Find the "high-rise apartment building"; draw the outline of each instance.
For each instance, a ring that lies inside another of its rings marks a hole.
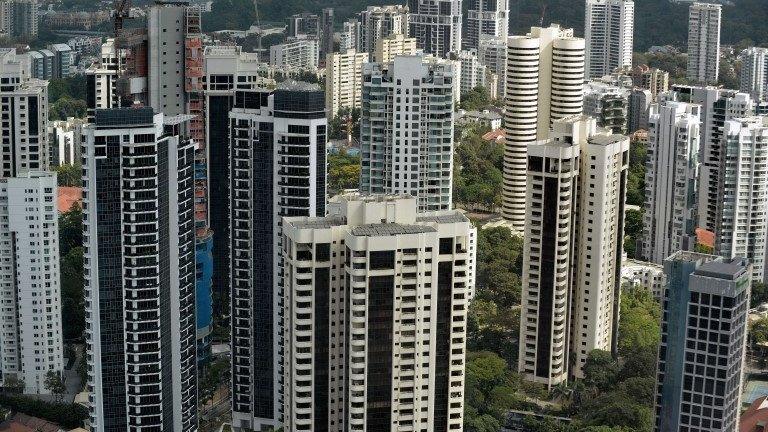
[[[296,70],[315,71],[319,65],[319,49],[318,40],[304,37],[297,38],[288,38],[283,44],[274,45],[270,47],[270,66],[282,70]]]
[[[396,56],[411,56],[417,54],[416,42],[416,38],[408,38],[401,34],[398,34],[380,38],[377,42],[375,50],[373,55],[372,62],[386,64],[393,62]]]
[[[409,34],[408,23],[408,7],[401,5],[389,5],[387,6],[368,6],[366,10],[361,12],[359,17],[361,29],[358,51],[363,52],[367,52],[370,57],[374,55],[379,40],[393,35],[402,35],[407,38]]]
[[[695,244],[694,231],[696,227],[697,189],[699,166],[701,107],[697,105],[668,100],[650,106],[645,183],[645,197],[643,221],[643,235],[641,255],[648,261],[661,264],[672,253],[682,250],[692,250]]]
[[[48,123],[48,97],[47,82],[29,78],[28,65],[23,56],[17,56],[13,49],[2,49],[0,53],[0,111],[8,117],[0,123],[0,134],[3,138],[0,144],[0,155],[2,159],[0,167],[0,178],[10,178],[29,171],[43,171],[48,169],[49,154],[47,129]]]
[[[586,72],[587,78],[597,78],[608,75],[621,68],[631,68],[633,51],[634,13],[634,0],[586,0],[585,18],[586,64]]]
[[[286,19],[286,32],[285,34],[287,38],[294,38],[303,37],[312,38],[318,40],[320,37],[322,30],[322,24],[321,19],[318,15],[304,12],[292,15]]]
[[[698,226],[714,232],[719,228],[718,214],[722,205],[719,196],[722,185],[722,168],[724,164],[723,131],[725,122],[730,119],[747,117],[754,114],[755,104],[748,94],[712,87],[701,87],[674,85],[672,92],[662,95],[667,99],[672,98],[679,101],[701,105],[700,151],[701,161],[699,178],[698,205]]]
[[[39,14],[39,5],[37,0],[0,0],[0,36],[11,38],[32,38],[36,37],[38,33],[40,17]]]
[[[344,22],[342,30],[339,34],[339,52],[345,52],[351,49],[359,50],[361,34],[361,26],[359,21],[355,18],[351,18]]]
[[[688,37],[688,55],[687,78],[694,82],[702,84],[716,84],[718,80],[720,57],[720,41],[722,6],[718,4],[693,2],[689,8]]]
[[[669,73],[660,69],[655,68],[651,68],[646,65],[638,65],[633,67],[631,72],[632,82],[634,86],[642,89],[649,90],[654,100],[660,94],[669,90]]]
[[[548,137],[550,127],[554,120],[582,113],[584,72],[584,40],[573,36],[573,30],[554,25],[547,28],[533,27],[528,35],[510,37],[507,42],[505,106],[504,126],[506,142],[505,147],[502,215],[521,231],[525,225],[526,195],[527,147],[534,142]]]
[[[351,194],[335,197],[329,205],[328,216],[319,218],[287,217],[283,219],[283,229],[285,330],[285,430],[340,431],[391,430],[393,424],[403,431],[435,430],[462,430],[466,318],[471,289],[475,250],[475,229],[467,218],[457,211],[417,212],[418,200],[407,196],[362,196]]]
[[[12,177],[0,179],[0,255],[2,259],[0,266],[0,288],[2,332],[0,332],[0,366],[4,386],[13,378],[24,383],[24,393],[44,394],[51,392],[45,387],[46,375],[50,372],[62,375],[64,368],[59,256],[59,243],[56,174],[39,171],[27,171]]]
[[[465,30],[462,35],[462,45],[465,50],[474,49],[478,49],[481,40],[485,38],[499,38],[506,39],[509,35],[509,0],[468,0],[468,7]]]
[[[478,60],[487,68],[487,72],[489,77],[486,81],[495,81],[496,87],[495,91],[497,99],[503,100],[505,92],[506,60],[506,38],[499,37],[495,38],[482,38],[479,42],[479,46],[477,52]]]
[[[591,350],[613,350],[618,320],[618,304],[621,280],[620,274],[624,217],[625,188],[628,165],[629,138],[597,129],[595,119],[583,116],[573,116],[553,122],[552,138],[532,144],[528,150],[528,179],[524,258],[523,266],[519,364],[518,369],[524,378],[551,387],[567,381],[570,377],[583,378],[582,369]]]
[[[716,234],[716,253],[726,258],[740,257],[748,259],[752,265],[752,280],[759,282],[765,281],[766,251],[766,232],[768,232],[768,220],[765,209],[768,204],[768,175],[764,170],[768,163],[768,150],[765,145],[768,141],[768,117],[750,117],[726,121],[724,125],[723,138],[723,148],[722,185],[718,195],[721,203]]]
[[[461,50],[462,32],[462,0],[408,0],[409,16],[408,15],[409,26],[408,35],[417,39],[417,47],[427,54],[432,54],[441,58],[447,58],[449,52],[457,52]]]
[[[754,47],[750,47],[746,52],[743,59],[740,78],[740,91],[747,93],[756,101],[768,101],[768,48]]]
[[[460,96],[468,93],[477,87],[486,87],[486,73],[487,67],[480,63],[476,54],[476,50],[467,51],[463,50],[459,52],[450,54],[451,59],[458,62],[460,67],[459,71],[460,85]]]
[[[189,116],[168,117],[153,113],[152,108],[96,110],[94,122],[84,127],[83,166],[84,187],[83,196],[85,264],[86,330],[90,419],[91,430],[102,432],[140,430],[197,431],[197,387],[195,301],[194,161],[194,144],[179,134]]]
[[[229,298],[230,285],[229,272],[230,235],[229,208],[230,179],[229,172],[229,112],[234,104],[236,91],[252,89],[259,86],[259,65],[257,53],[243,53],[237,46],[209,46],[204,50],[205,92],[205,104],[206,144],[208,168],[212,174],[208,178],[208,189],[209,193],[208,208],[210,227],[214,234],[212,247],[213,265],[212,285],[213,297],[213,313],[217,316],[226,316],[229,312],[229,305],[225,300]]]
[[[630,90],[596,81],[589,81],[584,86],[584,98],[583,113],[588,116],[595,118],[599,127],[609,129],[611,132],[619,134],[626,134],[627,130],[628,112],[628,102]]]
[[[713,256],[681,251],[664,260],[667,284],[663,301],[662,340],[659,353],[655,402],[656,432],[695,430],[729,431],[738,430],[747,330],[746,326],[749,304],[750,264],[742,258],[726,259]]]
[[[283,318],[286,311],[283,302],[284,286],[282,278],[283,261],[281,252],[283,245],[281,222],[283,216],[325,216],[327,123],[324,94],[319,86],[288,81],[276,90],[236,91],[233,107],[229,113],[230,135],[229,159],[230,263],[232,346],[232,394],[233,428],[263,430],[267,427],[277,428],[283,421],[283,359],[284,353]]]
[[[389,65],[371,63],[364,65],[361,122],[361,192],[369,194],[408,194],[418,199],[419,211],[450,210],[452,203],[452,192],[454,104],[454,81],[458,79],[455,72],[453,62],[435,59],[429,60],[421,56],[399,56]]]
[[[322,13],[321,30],[319,47],[321,60],[325,61],[326,56],[334,52],[334,8],[323,8]]]
[[[368,53],[359,53],[353,48],[344,52],[328,54],[326,65],[326,84],[325,88],[326,98],[326,106],[329,116],[333,117],[337,115],[341,108],[356,109],[361,108],[362,78],[363,65],[369,61]]]
[[[636,88],[631,90],[628,98],[627,121],[627,132],[631,134],[639,130],[647,130],[650,111],[650,107],[654,99],[650,90]]]

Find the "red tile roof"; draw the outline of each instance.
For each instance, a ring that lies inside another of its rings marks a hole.
[[[502,129],[496,129],[487,133],[482,136],[482,139],[488,141],[498,141],[503,140],[504,136],[504,130]]]
[[[768,430],[768,395],[755,400],[745,412],[741,416],[739,428],[739,432],[764,432]]]
[[[82,205],[82,188],[76,187],[61,186],[58,188],[57,207],[59,212],[65,212],[70,210],[75,202]]]
[[[712,248],[714,248],[715,236],[713,232],[706,230],[702,228],[696,228],[695,232],[697,239],[698,244]]]
[[[22,413],[17,413],[0,424],[0,431],[5,432],[58,432],[63,430],[62,428],[55,424],[39,418],[30,416]]]

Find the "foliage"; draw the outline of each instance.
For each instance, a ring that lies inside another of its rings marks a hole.
[[[4,387],[3,387],[6,392],[15,393],[23,393],[25,386],[25,382],[21,379],[14,375],[7,375],[4,380]]]
[[[59,248],[61,256],[65,256],[69,253],[71,249],[82,246],[82,210],[79,204],[75,203],[69,211],[60,214],[59,219]]]
[[[643,212],[633,209],[629,209],[625,211],[624,240],[624,250],[627,254],[629,258],[637,258],[637,242],[640,238],[642,234],[643,224]]]
[[[461,96],[460,108],[469,111],[479,111],[487,108],[492,105],[492,100],[488,91],[485,87],[479,86]]]
[[[203,15],[202,18],[203,31],[208,32],[223,30],[246,30],[252,25],[256,23],[256,12],[254,6],[254,2],[250,0],[215,0],[212,5],[211,12]]]
[[[82,166],[78,163],[73,165],[61,165],[55,168],[57,175],[57,180],[58,186],[67,186],[82,187]]]
[[[768,343],[768,317],[764,317],[750,324],[749,332],[750,338],[754,344],[763,344]]]
[[[627,181],[627,195],[626,202],[630,205],[642,206],[644,204],[645,172],[645,167],[647,152],[647,143],[640,140],[633,140],[630,146],[630,153],[628,174]]]
[[[55,396],[57,401],[60,401],[62,396],[66,391],[67,389],[60,375],[56,372],[50,369],[46,374],[44,382],[44,388],[50,392]]]
[[[58,79],[53,79],[49,81],[48,92],[49,102],[52,103],[56,102],[65,97],[68,97],[74,99],[85,100],[87,93],[87,83],[86,76],[82,74],[78,74],[70,77]]]
[[[67,319],[63,321],[63,333],[65,339],[77,339],[81,337],[85,327],[84,280],[83,268],[84,264],[82,242],[82,211],[79,205],[75,204],[70,211],[62,213],[59,217],[59,242],[61,277],[62,313]]]
[[[215,360],[202,369],[199,384],[199,404],[203,405],[210,401],[221,386],[227,383],[230,373],[230,363],[226,356]]]
[[[339,154],[328,154],[328,183],[329,193],[333,195],[340,192],[345,189],[355,189],[359,187],[359,183],[361,171],[360,162],[360,157],[347,154],[345,151],[341,151]]]
[[[0,394],[0,406],[4,407],[12,411],[19,412],[44,419],[69,429],[77,428],[82,426],[84,421],[88,418],[88,410],[84,406],[73,403],[48,402],[31,397],[20,395],[10,395]]]
[[[620,367],[617,360],[613,358],[610,352],[595,349],[590,352],[584,365],[583,370],[585,376],[584,381],[585,385],[595,388],[601,391],[609,390],[611,386],[615,383],[619,373]]]
[[[753,282],[751,288],[750,308],[754,308],[760,305],[760,304],[768,302],[768,287],[765,283],[759,282]]]
[[[649,290],[643,287],[628,287],[623,290],[620,307],[621,313],[619,324],[619,332],[618,351],[621,356],[628,356],[645,349],[655,351],[660,342],[660,319],[661,313],[660,308]]]
[[[70,117],[79,118],[85,117],[87,109],[87,105],[86,101],[79,99],[75,99],[65,96],[60,99],[50,104],[50,111],[49,116],[50,120],[65,120]]]
[[[356,108],[350,110],[348,107],[342,107],[339,111],[337,115],[333,117],[329,123],[329,139],[336,140],[346,140],[351,135],[352,139],[359,139],[360,135],[360,109]]]
[[[518,380],[515,374],[509,370],[507,362],[495,353],[487,351],[468,353],[466,367],[466,379],[465,414],[467,430],[475,432],[497,430],[500,424],[503,424],[506,412],[517,405],[519,400],[516,394]]]
[[[483,208],[491,211],[501,204],[501,194],[503,179],[502,169],[503,161],[503,145],[496,142],[482,139],[482,135],[487,132],[488,128],[468,127],[458,134],[462,137],[457,145],[454,160],[454,174],[453,197],[454,202],[469,208]]]

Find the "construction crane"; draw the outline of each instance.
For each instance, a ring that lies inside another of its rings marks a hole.
[[[130,14],[131,4],[131,0],[114,0],[114,12],[114,36],[117,37],[119,32],[123,29],[124,20],[131,18]]]

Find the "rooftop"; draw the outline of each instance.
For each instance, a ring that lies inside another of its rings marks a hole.
[[[734,258],[729,260],[715,260],[707,262],[700,266],[694,273],[698,275],[711,277],[728,280],[735,280],[748,271],[749,265],[745,259],[741,258]]]
[[[387,224],[374,224],[364,225],[352,228],[351,234],[355,236],[376,237],[393,236],[407,234],[419,234],[423,233],[436,232],[434,228],[422,225],[408,225],[392,223]]]
[[[320,218],[308,218],[300,220],[293,220],[287,219],[286,222],[298,229],[327,229],[346,224],[346,219],[342,217],[322,217]]]
[[[419,222],[450,223],[455,223],[468,222],[469,220],[466,216],[459,212],[455,211],[454,212],[443,214],[427,215],[417,216],[416,221]]]
[[[95,112],[95,125],[98,127],[118,127],[139,126],[154,125],[154,110],[150,107],[143,107],[141,108],[129,108],[97,109]]]
[[[608,134],[597,134],[590,137],[587,141],[591,144],[606,146],[628,140],[626,136],[618,134],[606,135]]]

